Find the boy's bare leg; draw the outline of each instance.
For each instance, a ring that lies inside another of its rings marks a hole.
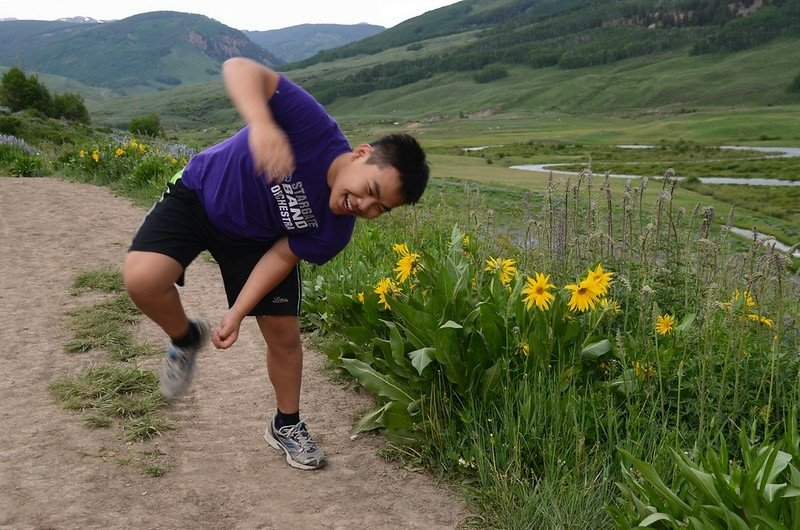
[[[268,347],[267,362],[269,376],[275,390],[277,405],[281,413],[292,414],[299,412],[299,403],[302,373],[302,347],[300,338],[299,319],[293,316],[259,316],[257,320]],[[264,434],[265,440],[273,447],[284,452],[288,464],[295,468],[307,470],[319,469],[326,465],[325,454],[317,447],[303,420],[294,425],[277,425],[277,414],[269,423]]]
[[[126,255],[124,265],[124,279],[125,287],[135,304],[173,340],[185,336],[189,329],[189,322],[182,305],[175,283],[183,271],[183,267],[173,258],[155,252],[131,251]]]
[[[299,411],[300,392],[302,375],[302,350],[298,316],[257,316],[257,322],[268,347],[267,356],[267,367],[270,380],[274,388],[278,409],[282,412],[289,414]]]

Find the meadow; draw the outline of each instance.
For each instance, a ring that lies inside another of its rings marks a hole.
[[[645,133],[646,118],[607,117],[608,132],[585,116],[554,115],[548,125],[499,116],[398,124],[384,120],[341,120],[355,140],[399,128],[415,131],[430,153],[434,178],[423,201],[368,224],[359,223],[351,246],[325,267],[304,266],[304,325],[336,371],[353,378],[375,395],[375,407],[354,424],[353,434],[380,429],[392,443],[385,455],[407,466],[424,467],[464,489],[483,518],[475,525],[499,528],[579,528],[682,527],[796,528],[800,517],[800,448],[796,420],[800,396],[800,292],[796,259],[721,230],[726,225],[758,228],[791,245],[798,237],[796,206],[781,189],[707,186],[680,187],[670,170],[723,158],[756,170],[764,160],[714,150],[727,136],[698,126],[697,113],[677,114]],[[0,169],[9,176],[57,175],[110,186],[144,204],[153,201],[176,170],[210,139],[155,139],[85,131],[59,143],[37,141],[22,128],[18,137],[4,136],[0,151]],[[508,169],[509,164],[537,161],[574,162],[582,175],[569,177]],[[595,164],[647,164],[651,179],[606,179]],[[756,137],[740,137],[762,146],[770,115],[752,111]],[[664,148],[634,152],[614,148],[615,143],[652,143]],[[723,130],[742,119],[717,110],[714,131]],[[772,132],[772,142],[797,144],[792,132]],[[790,179],[794,166],[767,169]],[[501,145],[472,153],[463,147]],[[690,138],[669,135],[674,130],[693,132]],[[774,202],[755,200],[762,191]]]

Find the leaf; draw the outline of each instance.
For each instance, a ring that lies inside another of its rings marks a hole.
[[[408,407],[398,402],[389,402],[383,409],[384,413],[382,419],[387,430],[400,431],[410,431],[413,427],[414,421],[410,414],[409,415]]]
[[[356,359],[342,359],[342,363],[348,371],[361,385],[374,394],[396,401],[407,404],[414,400],[403,388],[388,375],[381,374],[365,363]]]
[[[385,407],[389,405],[388,403],[383,406],[368,412],[361,417],[351,428],[350,433],[352,439],[360,433],[376,429],[384,426],[380,420],[383,415]]]
[[[457,331],[460,327],[458,324],[452,323],[453,325],[444,325],[435,331],[432,353],[435,359],[443,368],[444,373],[448,380],[459,385],[464,380],[468,373],[463,364],[461,359],[463,347],[460,343]]]
[[[439,329],[463,329],[463,326],[462,326],[451,320],[448,320],[448,321],[440,326]]]
[[[773,502],[776,497],[785,497],[779,494],[785,489],[787,485],[784,483],[777,484],[771,483],[766,485],[763,494],[764,498],[769,502]]]
[[[408,380],[410,374],[408,373],[409,363],[405,355],[405,343],[395,323],[391,321],[381,320],[389,329],[389,341],[391,356],[392,359],[399,370],[392,369],[397,375]]]
[[[635,392],[638,388],[638,383],[636,378],[632,369],[627,369],[618,377],[609,383],[610,386],[625,396],[628,396]]]
[[[652,466],[636,458],[631,453],[620,447],[619,450],[662,496],[667,501],[676,507],[688,513],[692,512],[691,507],[678,497],[671,489],[666,486]]]
[[[792,486],[787,486],[787,487],[782,496],[780,497],[785,498],[789,498],[800,497],[800,487]]]
[[[692,467],[687,461],[686,457],[673,449],[670,449],[674,460],[684,478],[690,482],[699,490],[703,493],[707,500],[712,500],[719,504],[723,503],[721,498],[715,487],[713,476],[699,469]]]
[[[787,530],[787,527],[774,519],[763,515],[755,515],[751,517],[753,520],[761,522],[767,528],[771,530]]]
[[[641,527],[645,527],[649,526],[655,522],[660,521],[669,521],[673,523],[675,522],[673,518],[668,515],[664,513],[659,512],[650,515],[640,522],[639,525]]]
[[[676,332],[683,332],[690,328],[694,322],[697,314],[692,313],[686,315],[681,323],[676,326],[675,329]]]
[[[758,476],[761,481],[761,490],[765,488],[767,483],[772,483],[779,473],[780,474],[787,466],[793,457],[787,453],[774,449],[770,449],[775,452],[767,460],[764,467],[759,472]]]
[[[499,378],[504,364],[503,359],[498,359],[493,365],[484,372],[481,382],[481,389],[483,398],[486,399],[491,389],[498,380]]]
[[[580,353],[584,357],[590,359],[596,359],[603,355],[607,353],[611,350],[611,342],[607,339],[603,339],[593,343],[583,348]]]
[[[421,376],[424,370],[433,360],[432,352],[434,354],[434,348],[430,347],[425,347],[408,353],[408,357],[410,358],[412,364],[419,374]]]
[[[720,506],[724,512],[728,530],[750,530],[750,526],[740,517],[725,506]]]

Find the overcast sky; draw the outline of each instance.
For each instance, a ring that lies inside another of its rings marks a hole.
[[[202,14],[233,28],[241,30],[263,30],[278,29],[308,23],[356,24],[363,22],[383,26],[387,28],[431,10],[456,3],[452,0],[288,0],[278,2],[270,0],[47,0],[4,0],[0,9],[0,18],[14,18],[22,20],[50,20],[78,16],[85,16],[100,20],[122,19],[140,13],[163,10]]]

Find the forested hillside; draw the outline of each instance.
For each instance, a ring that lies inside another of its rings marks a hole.
[[[68,77],[86,84],[109,88],[124,94],[162,89],[184,84],[203,82],[218,78],[220,63],[230,56],[246,56],[272,66],[283,64],[279,59],[251,41],[241,32],[202,15],[162,11],[143,14],[112,22],[89,23],[25,21],[0,21],[0,65],[19,65],[27,70]]]
[[[800,0],[742,0],[734,2],[714,0],[515,0],[511,2],[467,0],[407,21],[378,35],[339,49],[324,51],[312,58],[290,66],[300,68],[364,54],[377,54],[396,46],[405,46],[408,51],[424,51],[427,39],[478,30],[478,36],[471,43],[442,54],[423,54],[419,57],[382,62],[343,77],[337,82],[327,79],[311,85],[311,89],[321,101],[328,103],[339,97],[365,94],[374,90],[403,86],[443,72],[476,71],[491,68],[482,74],[487,81],[503,75],[497,65],[522,65],[534,68],[556,66],[565,70],[607,64],[624,59],[679,49],[695,55],[739,51],[785,36],[800,37]]]

